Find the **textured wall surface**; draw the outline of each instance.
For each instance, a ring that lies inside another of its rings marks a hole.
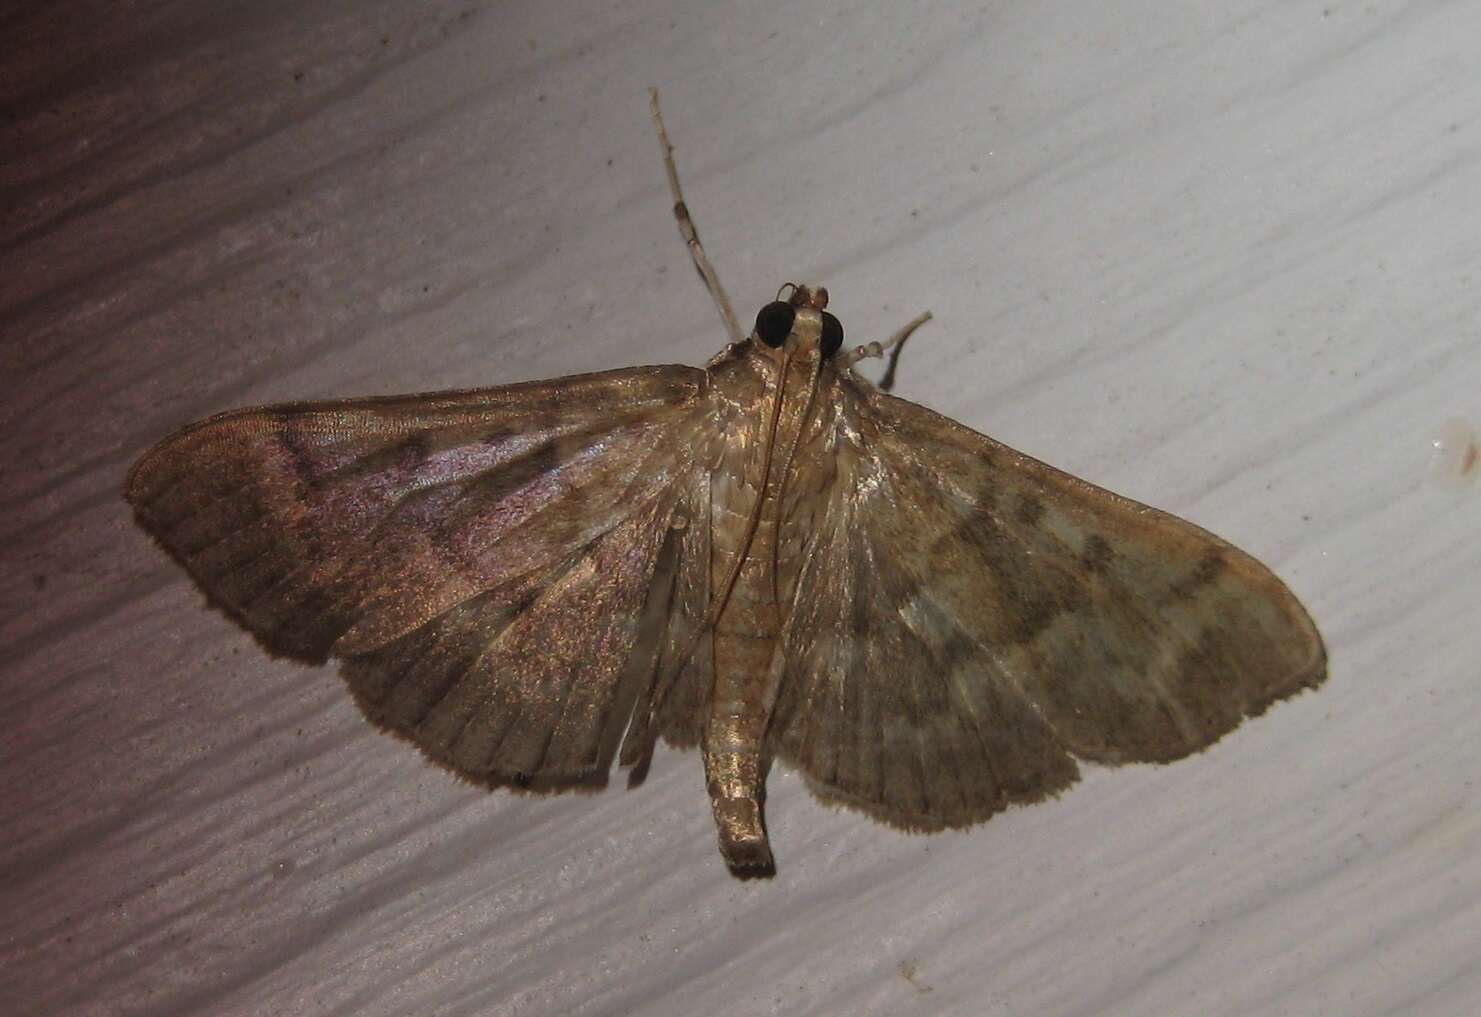
[[[1449,416],[1481,424],[1481,99],[1475,76],[1476,3],[1253,0],[847,4],[220,2],[58,2],[0,13],[0,819],[0,1011],[9,1014],[473,1014],[1464,1015],[1481,995],[1481,836],[1476,733],[1481,727],[1481,484],[1445,489],[1427,478],[1430,436]],[[881,337],[923,307],[938,315],[905,357],[899,392],[1095,482],[1192,518],[1270,563],[1309,605],[1331,648],[1331,680],[1179,765],[1095,771],[1057,802],[1009,812],[970,832],[913,838],[816,804],[792,773],[773,774],[769,814],[780,875],[738,884],[719,861],[697,756],[663,751],[641,789],[553,799],[490,795],[457,783],[363,723],[334,674],[268,658],[136,529],[118,493],[130,461],[179,424],[237,404],[474,386],[647,362],[704,362],[724,338],[676,235],[646,108],[646,86],[661,87],[690,201],[712,256],[747,319],[788,278],[827,283],[852,342]]]

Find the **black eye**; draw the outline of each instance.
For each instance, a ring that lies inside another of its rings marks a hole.
[[[787,302],[777,301],[766,305],[758,312],[755,325],[756,334],[768,347],[775,348],[782,346],[790,332],[795,318],[795,309]]]
[[[844,337],[843,329],[838,319],[829,313],[823,311],[820,341],[820,349],[822,358],[827,359],[839,350],[843,343]]]

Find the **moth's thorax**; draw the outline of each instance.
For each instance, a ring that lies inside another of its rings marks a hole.
[[[819,375],[816,357],[789,357],[767,473],[768,432],[781,364],[765,346],[752,342],[740,348],[738,357],[713,371],[712,381],[731,407],[711,481],[713,540],[712,585],[719,585],[735,556],[744,552],[746,558],[721,624],[733,611],[742,612],[764,605],[773,618],[786,613],[777,607],[791,601],[804,540],[812,528],[834,476],[832,437],[838,377],[831,364],[824,364]],[[764,489],[762,512],[749,548],[744,547],[748,517]],[[817,373],[817,389],[809,403],[808,394]],[[789,463],[787,453],[795,444],[796,450]]]

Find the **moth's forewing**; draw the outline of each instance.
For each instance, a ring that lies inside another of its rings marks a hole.
[[[358,700],[371,719],[409,738],[438,761],[469,777],[490,782],[575,779],[597,765],[596,747],[628,718],[615,716],[624,666],[637,643],[639,622],[680,495],[701,477],[709,419],[703,372],[685,366],[635,369],[478,391],[265,408],[231,413],[188,427],[145,454],[131,473],[126,492],[141,524],[185,567],[206,594],[275,652],[312,660],[340,656]]]
[[[978,823],[1009,803],[1041,800],[1076,780],[1075,758],[1105,763],[1172,760],[1204,747],[1272,702],[1320,683],[1326,674],[1323,644],[1308,615],[1282,582],[1253,558],[1184,520],[1130,501],[1031,459],[917,405],[872,391],[839,374],[827,393],[837,403],[839,480],[824,497],[784,637],[792,665],[770,732],[775,752],[801,768],[818,794],[906,828],[933,829]]]

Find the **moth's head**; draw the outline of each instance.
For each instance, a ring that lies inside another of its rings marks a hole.
[[[758,312],[752,338],[758,348],[779,361],[788,353],[806,360],[831,358],[843,344],[843,329],[837,318],[826,312],[828,294],[826,288],[787,283],[781,289],[776,300],[766,305]]]

